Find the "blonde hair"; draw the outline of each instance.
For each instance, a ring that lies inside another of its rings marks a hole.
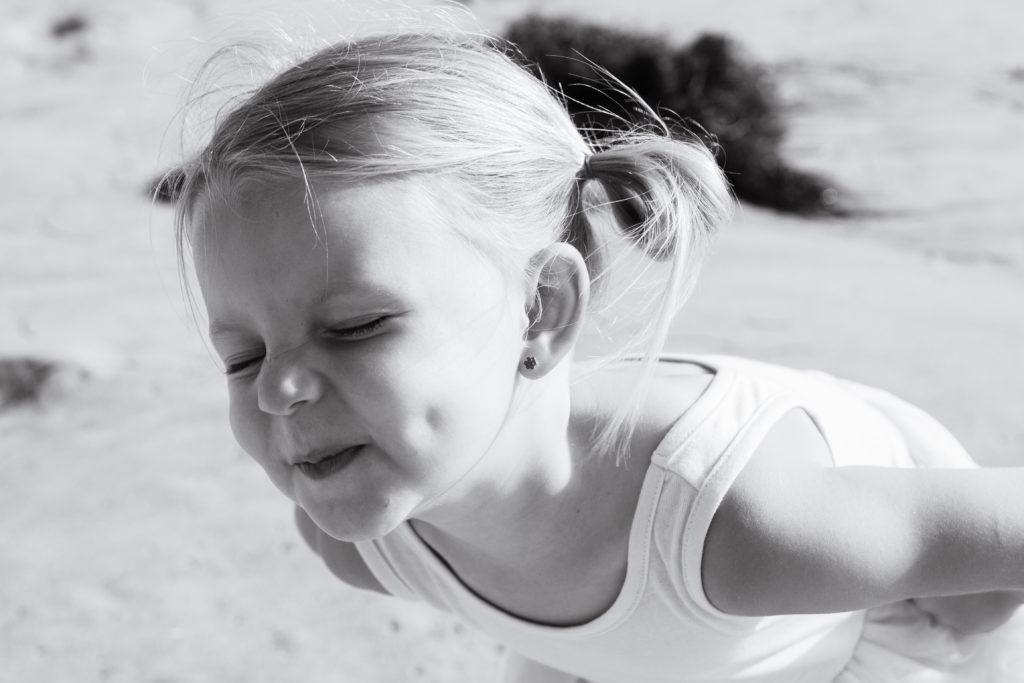
[[[713,232],[731,211],[731,192],[710,150],[696,138],[674,139],[663,121],[649,108],[647,125],[601,137],[579,132],[556,93],[517,63],[513,47],[472,34],[408,32],[336,43],[285,69],[229,107],[216,123],[208,143],[178,170],[181,182],[176,223],[179,249],[183,253],[192,212],[212,188],[236,188],[248,182],[301,181],[311,191],[311,182],[353,183],[423,174],[445,178],[465,200],[463,209],[490,219],[470,222],[477,232],[463,235],[510,274],[534,276],[531,255],[560,240],[574,245],[586,260],[594,285],[602,285],[606,268],[614,266],[596,228],[601,216],[608,214],[620,233],[651,260],[668,263],[669,271],[656,314],[644,336],[647,341],[634,394],[596,435],[599,452],[617,451],[635,423],[638,400],[662,349],[671,320],[690,292]]]

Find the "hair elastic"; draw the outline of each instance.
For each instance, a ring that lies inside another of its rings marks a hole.
[[[594,155],[593,154],[589,154],[584,157],[580,173],[581,180],[585,180],[592,179],[594,176],[591,161]]]

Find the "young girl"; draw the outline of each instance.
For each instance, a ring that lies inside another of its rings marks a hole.
[[[508,681],[622,683],[1024,680],[1024,633],[1011,618],[1024,586],[1024,472],[975,469],[955,440],[929,417],[886,393],[828,377],[735,358],[662,354],[667,327],[693,282],[709,238],[730,213],[729,189],[706,146],[647,129],[593,140],[582,138],[557,98],[499,48],[469,36],[406,33],[333,45],[280,73],[222,114],[206,147],[183,167],[178,223],[183,246],[193,258],[209,320],[209,336],[227,371],[232,429],[239,442],[295,504],[299,531],[334,574],[353,586],[427,602],[461,617],[510,646]],[[582,371],[571,363],[585,320],[614,292],[621,240],[667,271],[644,353]]]

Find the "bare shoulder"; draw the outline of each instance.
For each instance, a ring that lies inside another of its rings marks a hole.
[[[800,409],[794,409],[782,417],[769,431],[729,490],[714,516],[706,538],[702,563],[702,580],[707,597],[718,609],[735,614],[760,614],[773,611],[761,602],[765,595],[773,593],[784,602],[787,590],[798,591],[801,572],[792,570],[802,561],[801,554],[814,555],[816,548],[794,546],[793,532],[800,534],[802,511],[813,509],[810,491],[818,489],[817,479],[830,467],[831,458],[825,441],[808,415]]]
[[[321,557],[327,567],[335,576],[353,587],[388,594],[388,592],[369,569],[353,543],[337,540],[322,531],[302,509],[295,506],[295,521],[301,535],[309,547]]]
[[[716,510],[705,540],[701,569],[704,592],[710,602],[725,613],[750,616],[845,612],[921,596],[977,594],[960,600],[922,603],[939,619],[964,630],[984,630],[1006,618],[1019,597],[1013,593],[976,594],[1019,586],[1002,578],[1016,570],[1016,559],[1009,559],[1012,569],[1005,569],[1002,540],[990,547],[978,539],[1000,537],[990,529],[1000,526],[1002,507],[1020,487],[1006,472],[980,469],[908,468],[830,465],[827,446],[809,417],[799,409],[785,414],[761,441]]]

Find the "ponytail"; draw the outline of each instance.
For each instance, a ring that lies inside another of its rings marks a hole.
[[[607,207],[615,230],[650,261],[667,264],[669,270],[652,316],[634,340],[619,356],[640,353],[640,367],[628,399],[607,424],[601,426],[595,439],[600,453],[615,452],[621,461],[625,443],[638,418],[640,402],[662,352],[673,319],[694,288],[702,260],[719,225],[729,218],[733,204],[730,189],[710,149],[698,139],[677,139],[654,133],[626,133],[604,142],[586,159],[577,176],[567,238],[586,257],[595,289],[603,289],[607,267],[599,247],[592,216],[599,207]]]

